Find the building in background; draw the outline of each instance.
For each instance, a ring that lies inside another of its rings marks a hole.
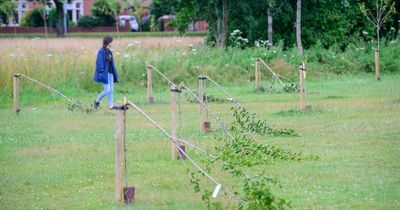
[[[72,22],[77,23],[77,22],[81,16],[86,15],[90,15],[91,13],[91,7],[94,1],[95,0],[67,0],[65,4],[68,16]],[[15,19],[15,24],[10,23],[9,26],[19,26],[19,25],[23,18],[26,13],[31,10],[37,8],[41,6],[41,4],[37,2],[24,0],[18,0],[17,3],[17,11]],[[53,8],[55,7],[53,1],[49,1],[47,5],[46,6],[46,10],[49,11]]]
[[[80,17],[84,16],[91,15],[91,9],[93,4],[96,0],[66,0],[66,4],[65,4],[67,12],[69,18],[71,22],[77,23]],[[19,26],[19,24],[23,18],[25,13],[31,10],[37,8],[41,6],[38,2],[23,0],[17,0],[17,10],[15,20],[15,26]],[[149,7],[150,9],[151,0],[141,0],[141,4],[143,8],[143,13],[142,18],[150,15]],[[55,7],[53,1],[49,1],[49,5],[46,5],[46,9],[49,11],[50,9]],[[122,11],[121,15],[129,15],[130,11],[128,10],[131,8],[126,8]],[[14,24],[9,24],[9,26],[14,26]]]
[[[79,20],[82,16],[87,16],[92,14],[91,10],[92,6],[96,0],[65,0],[65,4],[66,12],[70,21],[77,24]],[[39,3],[34,1],[22,0],[17,0],[17,10],[14,17],[15,23],[10,22],[7,26],[18,26],[24,17],[25,14],[31,10],[43,6]],[[150,7],[152,0],[139,0],[142,8],[140,16],[138,20],[141,22],[140,27],[147,24],[150,25],[151,18],[151,14]],[[173,15],[165,15],[157,19],[158,31],[176,31],[176,29],[170,26],[170,22],[176,17]],[[206,31],[207,27],[207,23],[204,21],[197,21],[188,25],[187,31]],[[129,6],[122,8],[121,16],[131,16],[131,11],[135,9],[134,6]],[[52,8],[55,8],[54,2],[51,0],[47,0],[46,10],[49,12]],[[123,0],[118,0],[122,3]]]

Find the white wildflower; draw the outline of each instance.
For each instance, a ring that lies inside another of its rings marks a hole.
[[[124,58],[128,58],[129,56],[129,54],[125,54],[124,57]]]
[[[47,54],[47,57],[52,57],[52,54]]]
[[[368,32],[365,31],[361,32],[365,35],[368,35]]]

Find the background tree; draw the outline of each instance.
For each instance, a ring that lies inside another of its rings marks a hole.
[[[360,6],[361,11],[370,23],[372,23],[375,28],[376,34],[376,39],[377,47],[375,53],[375,62],[376,80],[380,80],[379,71],[380,71],[379,67],[380,37],[380,33],[382,26],[388,19],[390,14],[396,12],[395,7],[395,3],[391,1],[387,0],[376,0],[375,3],[375,11],[372,11],[366,7],[365,3],[362,3]]]
[[[115,21],[116,28],[118,36],[118,38],[120,38],[119,27],[119,16],[121,12],[122,6],[121,4],[124,3],[117,0],[110,0],[110,3],[111,9],[113,13]]]
[[[185,6],[190,5],[192,5],[192,0],[185,1],[175,0],[153,0],[150,6],[150,10],[152,15],[151,25],[152,23],[151,29],[154,31],[158,31],[161,29],[161,25],[158,23],[158,19],[164,15],[176,15],[179,9],[190,8]]]
[[[64,0],[53,0],[54,4],[55,4],[57,17],[56,29],[57,37],[63,37],[65,32],[64,29]]]
[[[303,54],[303,47],[301,37],[301,3],[302,5],[301,0],[297,0],[296,13],[296,39],[298,54],[301,55]]]
[[[208,24],[210,34],[214,35],[211,40],[213,42],[219,47],[226,47],[228,30],[229,30],[228,21],[231,11],[231,5],[242,1],[234,0],[189,0],[187,1],[181,1],[178,7],[178,14],[181,13],[181,15],[177,16],[177,23],[179,23],[179,27],[186,27],[192,22],[198,20],[206,20]]]
[[[285,0],[278,1],[274,0],[266,0],[265,4],[267,5],[267,12],[266,17],[267,15],[267,24],[268,40],[268,44],[269,48],[273,47],[273,42],[274,44],[273,37],[273,16],[279,13],[284,5],[287,5],[287,1]]]
[[[247,38],[249,42],[248,46],[253,46],[253,43],[258,40],[269,40],[282,41],[284,48],[289,48],[297,44],[296,30],[300,28],[301,34],[301,47],[306,49],[315,45],[318,45],[324,48],[329,48],[334,47],[340,50],[345,50],[350,44],[362,41],[370,41],[371,36],[367,36],[363,35],[363,31],[373,34],[373,28],[367,26],[367,22],[363,16],[359,6],[360,0],[333,1],[319,0],[313,0],[301,1],[300,16],[300,27],[296,27],[295,23],[297,11],[297,6],[298,0],[282,0],[278,1],[274,0],[229,0],[228,5],[227,35],[238,28],[242,33],[241,36]],[[152,14],[159,17],[166,14],[176,14],[176,27],[183,32],[187,30],[187,25],[196,20],[205,20],[208,24],[207,42],[216,45],[219,36],[218,32],[222,27],[223,0],[185,0],[172,5],[168,5],[169,1],[163,0],[155,0],[152,5]],[[386,24],[381,30],[381,36],[386,36],[389,40],[395,38],[398,33],[400,15],[388,17]],[[364,1],[367,8],[374,8],[373,1]],[[225,39],[228,46],[233,44],[230,39]],[[268,24],[268,15],[272,20],[273,24]],[[396,5],[400,12],[400,0]],[[393,28],[396,30],[389,30]]]
[[[114,11],[113,10],[111,4],[108,0],[96,0],[92,6],[91,12],[92,10],[92,15],[96,17],[100,26],[113,26],[115,23]]]
[[[45,35],[46,38],[48,38],[48,34],[47,25],[48,15],[47,6],[51,7],[51,3],[49,1],[45,0],[38,0],[35,2],[37,2],[41,5],[38,8],[39,11],[44,23]]]
[[[2,23],[7,24],[11,22],[9,21],[15,21],[14,18],[14,17],[16,14],[17,2],[13,0],[0,0],[0,18]]]
[[[135,16],[138,22],[139,27],[139,31],[143,30],[141,29],[142,23],[142,15],[144,11],[144,7],[142,5],[140,0],[135,0],[133,1],[133,5],[132,9],[133,7],[132,15]]]

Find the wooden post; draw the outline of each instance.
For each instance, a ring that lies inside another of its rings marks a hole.
[[[116,112],[116,145],[115,152],[116,150],[115,157],[115,183],[115,199],[117,203],[121,203],[123,200],[122,176],[122,157],[123,153],[122,142],[124,125],[126,114],[126,110],[122,109],[117,109]]]
[[[148,104],[152,104],[154,101],[153,95],[152,82],[152,68],[149,66],[147,66],[147,87],[148,93],[147,91],[148,97]]]
[[[256,89],[258,90],[260,87],[261,80],[260,69],[260,62],[259,58],[257,58],[255,64],[255,81]]]
[[[199,91],[198,89],[199,95],[198,94],[199,102],[199,112],[200,128],[201,132],[203,129],[203,125],[205,120],[204,113],[204,108],[202,104],[204,103],[203,97],[204,95],[204,83],[205,77],[202,75],[201,75],[198,77],[199,81]]]
[[[176,96],[178,89],[175,85],[171,85],[171,134],[172,138],[171,147],[172,160],[177,160],[177,147],[178,145],[176,144],[177,140],[176,133],[176,110],[177,106],[176,101]]]
[[[199,108],[200,126],[200,130],[204,132],[208,132],[211,131],[211,124],[208,120],[206,116],[206,110],[203,106],[203,103],[206,107],[207,105],[207,101],[204,100],[204,95],[206,95],[206,79],[208,78],[200,74],[199,79]]]
[[[14,74],[13,77],[13,101],[14,107],[14,111],[18,116],[19,110],[20,112],[19,103],[19,82],[20,74]]]
[[[376,80],[379,81],[380,79],[380,71],[379,56],[379,50],[377,49],[375,49],[375,66]]]
[[[304,63],[301,64],[299,68],[300,86],[300,108],[301,110],[305,110],[306,108],[305,85],[305,77],[306,71]]]

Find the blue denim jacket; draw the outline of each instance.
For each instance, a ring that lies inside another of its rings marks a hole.
[[[101,48],[100,48],[97,55],[95,71],[94,76],[94,81],[99,82],[104,84],[108,84],[108,79],[107,75],[109,71],[108,70],[110,66],[106,58],[106,52],[104,47],[103,47]],[[111,66],[113,69],[114,82],[119,82],[119,79],[117,70],[115,66],[112,52],[110,52],[112,57],[112,61],[111,59],[112,64]]]

